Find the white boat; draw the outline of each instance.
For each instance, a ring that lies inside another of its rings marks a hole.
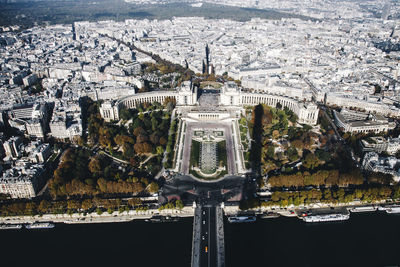
[[[348,210],[354,213],[361,212],[372,212],[377,210],[377,207],[373,206],[364,206],[360,207],[353,207],[350,209]]]
[[[20,224],[1,224],[0,227],[0,229],[21,229],[22,227],[22,225]]]
[[[400,209],[400,205],[396,205],[396,204],[394,205],[389,205],[379,206],[378,209],[380,211],[386,211],[388,213],[396,213],[400,212],[396,210]]]
[[[260,217],[263,219],[276,218],[280,217],[280,214],[273,212],[267,212],[269,213],[262,214]]]
[[[386,208],[386,213],[391,214],[400,213],[400,206],[394,206]]]
[[[232,217],[228,217],[228,221],[231,223],[237,223],[248,222],[252,222],[256,221],[256,217],[254,216],[230,216]]]
[[[41,223],[37,222],[33,222],[35,223],[25,225],[25,228],[28,229],[37,229],[54,228],[55,226],[55,225],[51,223],[45,222]]]
[[[338,221],[342,221],[347,220],[351,217],[347,214],[322,214],[320,215],[314,215],[302,217],[302,219],[306,222],[323,222]]]

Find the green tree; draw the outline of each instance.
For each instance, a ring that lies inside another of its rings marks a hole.
[[[311,170],[316,168],[320,163],[317,157],[312,153],[308,153],[305,158],[304,158],[302,162],[304,168],[311,169]]]
[[[175,208],[181,210],[183,209],[184,205],[182,201],[183,200],[177,199],[179,200],[176,200],[175,204]]]

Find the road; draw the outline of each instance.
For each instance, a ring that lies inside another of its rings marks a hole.
[[[217,253],[216,216],[216,207],[203,207],[201,211],[201,227],[200,260],[200,267],[206,267],[217,266]]]

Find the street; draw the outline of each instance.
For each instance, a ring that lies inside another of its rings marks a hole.
[[[201,236],[200,251],[200,266],[203,267],[217,266],[217,248],[216,243],[217,245],[216,232],[216,207],[203,207],[201,211]]]

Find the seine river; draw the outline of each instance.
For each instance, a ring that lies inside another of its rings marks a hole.
[[[294,218],[263,219],[253,223],[241,224],[233,224],[225,223],[226,267],[269,266],[387,266],[400,265],[400,216],[377,213],[363,214],[352,214],[351,219],[345,222],[317,224],[310,225]],[[28,264],[35,266],[97,266],[190,266],[192,229],[192,219],[188,218],[176,223],[147,223],[141,220],[129,223],[74,225],[57,224],[54,229],[18,230],[0,230],[0,244],[1,266],[22,266]]]

